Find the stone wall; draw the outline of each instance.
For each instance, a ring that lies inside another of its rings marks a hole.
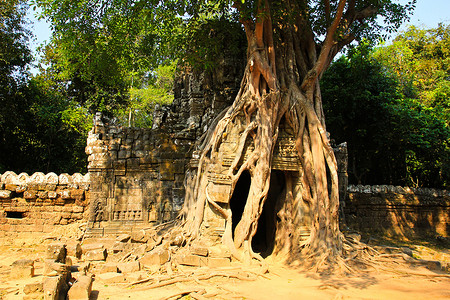
[[[419,238],[423,237],[430,238],[438,236],[448,237],[450,233],[450,191],[422,188],[416,189],[412,188],[386,185],[374,186],[350,185],[347,190],[347,197],[344,208],[347,225],[351,228],[366,233],[376,233],[389,236],[412,238]]]
[[[114,224],[162,223],[173,219],[182,207],[184,199],[184,180],[195,142],[204,134],[215,117],[232,103],[238,91],[245,63],[240,62],[238,58],[231,59],[219,59],[219,65],[214,72],[188,72],[179,74],[175,80],[174,89],[174,101],[171,105],[159,107],[153,114],[153,128],[130,128],[117,126],[100,114],[96,115],[93,129],[89,134],[86,150],[89,162],[88,169],[91,180],[91,190],[92,200],[89,221],[91,227],[97,227]]]
[[[54,173],[43,174],[39,172],[35,173],[30,176],[26,173],[17,174],[9,171],[0,175],[0,231],[14,231],[45,232],[52,231],[55,225],[64,225],[79,220],[85,219],[89,200],[89,185],[90,183],[89,174],[83,175],[77,173],[72,175],[64,174],[58,175]]]

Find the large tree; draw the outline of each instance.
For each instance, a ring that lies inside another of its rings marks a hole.
[[[185,207],[185,228],[192,240],[200,236],[205,214],[205,207],[212,207],[226,220],[223,241],[237,257],[259,257],[252,249],[252,242],[270,187],[273,152],[282,126],[291,133],[302,171],[300,176],[301,190],[296,188],[291,175],[285,174],[286,189],[282,201],[287,208],[284,218],[286,226],[277,227],[276,239],[283,251],[293,254],[301,253],[317,260],[319,268],[342,260],[343,251],[347,248],[338,224],[338,198],[337,165],[326,131],[319,80],[337,53],[347,45],[364,37],[377,38],[385,32],[394,31],[414,6],[414,1],[405,5],[397,4],[390,0],[368,0],[278,1],[274,0],[236,1],[176,1],[124,0],[112,1],[70,0],[38,0],[54,12],[53,19],[58,20],[60,25],[69,24],[66,10],[71,14],[81,7],[94,7],[96,15],[105,15],[115,10],[135,11],[141,8],[147,12],[147,20],[172,21],[174,17],[179,17],[189,30],[189,24],[198,24],[213,18],[229,18],[238,20],[245,31],[247,42],[247,63],[239,92],[233,104],[219,115],[199,144],[197,151],[199,160],[197,170],[187,175]],[[210,176],[223,167],[220,149],[225,146],[227,134],[234,131],[240,135],[233,161],[221,172],[231,183],[230,198],[241,176],[249,176],[248,196],[241,195],[240,201],[244,211],[240,219],[233,218],[231,209],[221,207],[209,192]],[[311,231],[308,239],[301,243],[297,228],[301,217],[297,209],[302,201],[309,203],[311,215]],[[75,14],[75,20],[84,20],[84,16]]]
[[[342,48],[350,43],[363,37],[373,37],[380,34],[381,25],[376,22],[381,15],[390,30],[396,28],[412,6],[395,4],[390,1],[260,1],[237,1],[233,3],[245,30],[248,43],[247,64],[240,90],[232,106],[222,113],[199,148],[198,171],[189,178],[188,191],[186,199],[188,227],[192,236],[198,236],[204,217],[205,206],[210,205],[220,212],[227,221],[223,240],[238,257],[241,249],[253,257],[259,257],[252,249],[252,243],[270,186],[272,157],[282,121],[289,126],[294,137],[296,148],[303,172],[301,179],[301,191],[295,190],[292,177],[286,173],[286,189],[284,203],[293,209],[287,210],[286,221],[293,225],[277,229],[275,240],[283,240],[277,246],[292,254],[300,253],[315,260],[318,268],[339,262],[346,248],[345,239],[339,229],[338,218],[338,196],[337,165],[326,131],[319,83],[319,79]],[[226,173],[231,179],[232,191],[245,171],[250,174],[250,185],[247,198],[241,200],[245,203],[242,215],[238,223],[233,225],[232,211],[222,209],[208,193],[209,176],[220,163],[219,151],[229,127],[241,127],[240,139],[235,158]],[[298,226],[301,217],[297,210],[301,201],[309,203],[312,223],[309,238],[300,243]],[[244,156],[245,145],[251,145],[251,151]]]

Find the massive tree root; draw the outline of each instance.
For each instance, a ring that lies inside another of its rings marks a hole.
[[[337,163],[326,132],[318,79],[329,64],[339,45],[332,40],[343,15],[345,1],[340,1],[336,15],[328,30],[325,40],[319,52],[304,19],[298,17],[294,25],[284,24],[273,30],[268,1],[260,1],[258,14],[254,21],[247,19],[241,20],[246,32],[248,43],[247,64],[240,90],[232,106],[223,111],[213,123],[199,144],[197,150],[198,165],[194,171],[187,174],[184,214],[185,223],[184,227],[190,239],[195,239],[202,235],[206,206],[225,220],[225,229],[222,239],[237,259],[244,260],[250,258],[262,260],[261,256],[253,251],[252,244],[269,190],[271,179],[272,160],[281,125],[288,127],[294,139],[300,165],[297,183],[292,175],[285,172],[285,188],[278,200],[277,225],[273,252],[282,255],[287,255],[288,262],[295,263],[301,261],[301,265],[312,267],[319,271],[338,266],[342,270],[350,271],[350,261],[366,261],[371,250],[358,242],[346,239],[338,228],[339,202]],[[211,179],[212,174],[219,174],[231,183],[230,198],[243,172],[249,172],[251,179],[248,194],[241,199],[245,204],[239,223],[233,224],[232,209],[217,202],[210,192],[214,184]],[[222,155],[228,136],[236,130],[239,140],[234,142],[234,159],[225,167]],[[301,239],[299,228],[305,216],[299,207],[309,206],[309,238]]]

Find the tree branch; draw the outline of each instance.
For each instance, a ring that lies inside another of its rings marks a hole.
[[[321,51],[319,57],[314,66],[308,73],[302,83],[301,88],[303,91],[310,87],[321,74],[324,70],[328,61],[329,61],[328,56],[330,52],[335,41],[334,36],[339,26],[342,17],[346,2],[346,0],[340,0],[338,6],[335,18],[329,28],[328,28],[326,37]]]

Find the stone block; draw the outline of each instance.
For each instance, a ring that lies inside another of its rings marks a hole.
[[[121,283],[125,282],[125,276],[122,274],[120,273],[111,272],[107,273],[99,274],[95,278],[106,284]]]
[[[67,251],[67,255],[73,256],[77,258],[78,259],[80,259],[82,254],[82,248],[80,243],[76,241],[69,241],[66,246]]]
[[[144,255],[140,260],[139,259],[140,264],[144,266],[161,265],[169,261],[170,255],[168,250],[164,249],[156,249]]]
[[[100,249],[106,248],[104,246],[104,244],[96,242],[94,243],[82,245],[82,252],[83,254],[87,252],[88,251]]]
[[[52,261],[54,260],[49,259],[45,259],[44,262],[44,267],[43,274],[48,276],[63,275],[66,277],[70,277],[70,272],[71,268],[69,265],[57,262]]]
[[[78,277],[68,292],[67,297],[68,300],[88,300],[92,291],[92,277],[83,275]]]
[[[23,291],[26,295],[34,293],[42,293],[43,291],[43,283],[41,282],[35,282],[33,283],[29,283],[24,285]]]
[[[136,231],[133,231],[131,234],[131,241],[135,243],[146,243],[148,240],[148,236],[146,235],[144,230],[140,230]]]
[[[229,267],[231,263],[230,259],[229,258],[209,257],[208,260],[208,267],[214,268],[221,267]]]
[[[84,257],[85,260],[90,261],[105,261],[107,257],[107,250],[105,249],[94,249],[96,250],[92,250],[85,252]]]
[[[188,254],[186,255],[182,255],[177,257],[176,260],[178,263],[178,264],[190,266],[200,267],[207,266],[208,264],[208,258],[196,255]]]
[[[229,250],[226,246],[222,245],[216,245],[218,246],[213,246],[208,248],[209,253],[209,257],[226,258],[231,258],[231,254]]]
[[[139,261],[134,261],[130,262],[119,263],[117,266],[117,267],[121,273],[125,273],[126,274],[135,272],[140,271],[140,265]]]
[[[190,250],[191,254],[201,256],[206,256],[204,257],[208,256],[208,248],[204,247],[192,247]]]
[[[147,272],[145,271],[140,271],[136,272],[125,274],[126,281],[130,283],[139,281],[143,279],[148,277]]]
[[[84,190],[80,189],[72,189],[71,191],[70,189],[70,194],[71,198],[76,200],[77,201],[83,201],[84,199]]]
[[[38,191],[37,196],[38,198],[43,199],[47,199],[48,197],[48,191]]]
[[[28,200],[33,200],[37,198],[37,191],[33,190],[28,190],[24,192],[23,197]]]
[[[100,269],[100,273],[118,273],[118,268],[117,263],[105,263]]]
[[[11,270],[10,277],[12,279],[17,279],[30,278],[34,276],[34,261],[32,260],[26,259],[22,259],[20,260],[14,261],[11,266]]]
[[[43,283],[44,300],[61,300],[66,299],[67,292],[69,287],[64,276],[60,275],[59,276],[49,277],[44,278]]]
[[[48,198],[52,199],[56,199],[58,195],[59,194],[55,191],[49,191],[48,194]]]
[[[62,243],[52,243],[47,246],[46,257],[44,258],[53,260],[54,262],[65,263],[66,256],[67,254],[66,245]]]
[[[131,236],[128,234],[120,234],[120,235],[116,237],[116,241],[124,243],[129,241],[129,240]]]
[[[11,197],[12,191],[6,190],[0,190],[0,199],[9,199]]]
[[[65,190],[67,189],[63,190],[60,191],[61,197],[63,200],[67,200],[72,199],[71,197],[70,190]]]
[[[5,184],[4,189],[10,191],[16,191],[16,190],[18,186],[15,184]]]
[[[17,193],[22,193],[26,191],[28,187],[25,185],[21,185],[17,186],[17,187],[15,191]]]

